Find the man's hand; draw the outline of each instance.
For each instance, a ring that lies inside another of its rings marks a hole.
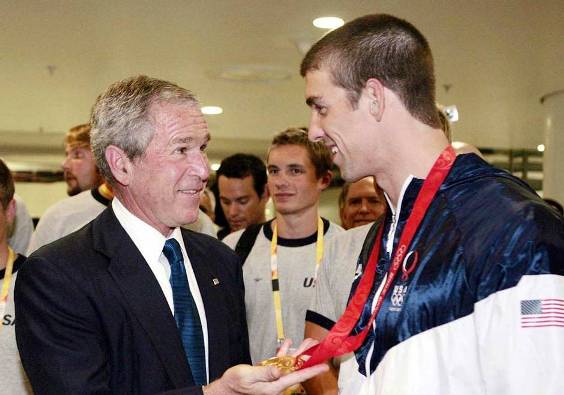
[[[328,366],[324,364],[320,364],[306,369],[296,371],[285,375],[277,368],[273,366],[261,366],[239,365],[233,367],[227,370],[221,378],[204,387],[203,391],[205,395],[239,395],[243,394],[254,395],[277,395],[289,387],[309,379],[319,374],[328,370]],[[317,342],[310,339],[306,339],[294,353],[294,357]],[[291,342],[284,342],[277,356],[285,355],[290,346]]]

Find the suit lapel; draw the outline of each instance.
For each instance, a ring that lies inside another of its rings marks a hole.
[[[131,314],[136,319],[147,334],[171,381],[177,389],[192,384],[192,378],[186,358],[179,333],[165,297],[157,281],[148,265],[113,213],[110,207],[101,215],[99,232],[94,233],[99,236],[96,245],[97,249],[109,257],[110,263],[108,269],[117,286],[120,290],[130,308]]]
[[[182,232],[186,250],[195,275],[203,302],[205,311],[208,334],[208,365],[210,381],[221,376],[225,369],[226,364],[227,352],[229,348],[228,339],[228,334],[225,329],[227,326],[223,321],[226,316],[223,311],[225,302],[222,298],[222,285],[219,279],[212,271],[212,266],[209,261],[209,252],[205,251],[201,243],[193,242],[195,238],[188,232],[184,231]]]

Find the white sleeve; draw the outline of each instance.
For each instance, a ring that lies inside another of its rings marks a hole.
[[[524,275],[517,286],[495,293],[475,305],[475,325],[478,342],[478,354],[487,394],[517,394],[521,395],[552,394],[564,394],[564,276],[552,274]]]

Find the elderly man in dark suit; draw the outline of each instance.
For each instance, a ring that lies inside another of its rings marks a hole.
[[[112,185],[115,195],[112,205],[84,228],[39,250],[31,256],[16,284],[17,340],[24,367],[36,392],[43,394],[97,393],[150,394],[169,391],[194,394],[274,393],[316,371],[281,377],[277,369],[234,365],[250,362],[241,267],[238,258],[226,247],[211,237],[181,229],[181,225],[195,221],[198,215],[199,197],[206,184],[209,173],[205,150],[210,138],[205,120],[193,95],[188,91],[168,82],[140,76],[115,83],[97,99],[92,111],[92,148],[102,174]]]

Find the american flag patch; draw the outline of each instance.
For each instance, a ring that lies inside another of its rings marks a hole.
[[[564,327],[564,299],[537,299],[533,300],[521,300],[521,328],[555,327]]]

